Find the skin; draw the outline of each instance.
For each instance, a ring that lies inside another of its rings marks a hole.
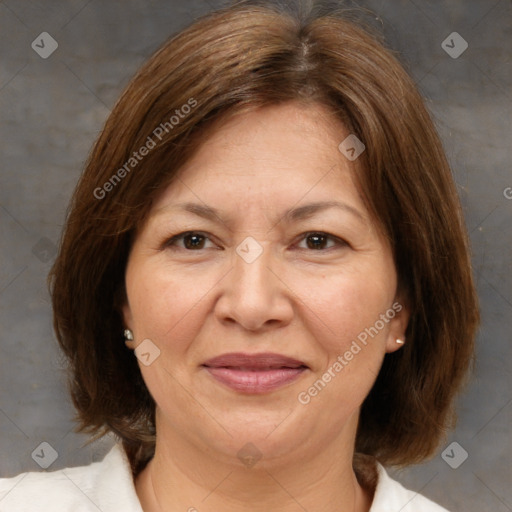
[[[148,367],[138,361],[145,382],[157,405],[156,417],[157,439],[155,456],[136,479],[136,490],[145,511],[279,511],[320,510],[327,512],[368,511],[373,497],[359,486],[351,465],[360,406],[372,387],[386,353],[401,349],[396,339],[403,339],[409,315],[397,292],[397,274],[389,246],[376,227],[355,187],[352,165],[339,151],[338,146],[349,132],[321,106],[291,102],[239,114],[211,133],[191,160],[181,168],[175,181],[159,196],[132,247],[126,271],[127,302],[123,311],[125,323],[135,334],[130,349],[149,338],[161,353]],[[274,352],[301,360],[310,367],[298,379],[274,391],[258,395],[243,394],[219,383],[201,366],[207,359],[229,352]],[[296,399],[324,374],[365,328],[372,326],[397,300],[403,307],[306,406]],[[328,208],[306,219],[285,222],[284,211],[318,201],[340,201],[352,208]],[[221,219],[206,220],[189,212],[180,212],[174,205],[187,201],[219,209]],[[237,254],[236,247],[249,235],[264,249],[261,255],[250,264]],[[248,443],[254,445],[261,457],[253,467],[246,466],[236,454]],[[183,238],[166,245],[171,237],[188,230],[198,231],[195,245]],[[341,239],[310,239],[309,232],[327,233]]]

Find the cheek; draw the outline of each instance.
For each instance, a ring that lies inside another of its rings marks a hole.
[[[318,339],[332,358],[334,352],[340,354],[347,350],[353,340],[373,326],[391,305],[394,294],[394,280],[386,278],[384,273],[368,272],[355,272],[335,275],[327,275],[305,284],[301,299],[304,305],[304,311],[307,315],[319,334]],[[379,323],[379,335],[385,336],[388,325]]]
[[[177,271],[156,259],[152,261],[135,261],[127,267],[126,283],[136,343],[148,338],[160,349],[160,356],[149,366],[139,364],[142,375],[148,389],[158,404],[171,403],[180,403],[183,410],[191,405],[180,392],[182,386],[176,386],[170,374],[181,382],[188,382],[186,355],[193,341],[197,336],[201,328],[201,322],[198,316],[209,282],[206,276],[194,278],[185,273]]]
[[[128,267],[126,275],[127,291],[135,330],[139,339],[149,338],[164,349],[171,339],[173,349],[180,347],[180,340],[190,339],[201,327],[196,316],[209,291],[214,287],[217,280],[211,272],[196,272],[192,274],[174,269],[156,259],[155,261],[135,262]]]
[[[324,356],[322,367],[316,369],[310,381],[306,383],[297,398],[301,404],[310,404],[319,421],[331,422],[335,416],[341,423],[362,403],[372,387],[379,372],[385,352],[385,342],[393,312],[387,316],[388,322],[381,321],[382,316],[389,312],[394,296],[394,285],[393,274],[377,273],[373,272],[355,272],[318,279],[315,286],[308,287],[308,291],[303,297],[303,312],[308,324],[308,328]]]

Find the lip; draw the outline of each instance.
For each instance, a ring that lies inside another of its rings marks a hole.
[[[272,391],[292,382],[298,378],[308,367],[304,362],[283,355],[272,353],[249,354],[241,353],[228,353],[208,360],[202,365],[213,378],[232,389],[240,392],[252,394],[260,394]]]

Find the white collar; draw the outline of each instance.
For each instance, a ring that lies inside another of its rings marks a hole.
[[[14,478],[0,479],[0,510],[9,510],[9,512],[30,512],[37,508],[38,512],[74,512],[78,511],[111,512],[143,512],[136,492],[129,461],[121,443],[116,443],[102,461],[85,466],[71,468],[50,472],[35,472],[23,473]],[[417,493],[408,490],[389,476],[383,466],[377,462],[378,480],[370,512],[449,512]]]

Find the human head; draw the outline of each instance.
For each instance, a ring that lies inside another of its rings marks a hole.
[[[232,115],[263,106],[292,101],[321,104],[336,116],[347,130],[364,142],[366,149],[354,163],[359,187],[366,205],[390,243],[398,275],[399,288],[411,312],[404,348],[386,356],[377,381],[362,407],[356,450],[377,456],[383,463],[406,464],[421,460],[433,452],[444,428],[449,425],[452,400],[464,377],[472,356],[474,332],[478,317],[462,216],[451,174],[437,134],[415,86],[391,53],[344,14],[315,17],[314,11],[301,19],[276,8],[242,4],[208,15],[167,42],[140,70],[115,106],[89,158],[87,166],[75,192],[59,255],[52,271],[52,293],[57,337],[71,364],[72,394],[83,427],[93,432],[115,431],[125,442],[134,464],[146,461],[154,442],[154,404],[141,378],[135,357],[124,347],[121,308],[124,302],[124,273],[133,238],[157,196],[171,181],[174,173],[192,157],[209,130]],[[149,150],[139,159],[132,154],[144,146]]]

